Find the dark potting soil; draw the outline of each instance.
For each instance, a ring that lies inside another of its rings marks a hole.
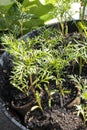
[[[43,113],[39,110],[34,110],[36,111],[29,113],[31,112],[27,112],[27,114],[25,116],[25,121],[27,128],[30,128],[32,130],[87,130],[86,126],[84,124],[80,118],[78,117],[77,116],[74,112],[75,111],[71,112],[73,111],[68,112],[68,110],[66,113],[66,110],[64,108],[60,109],[57,108],[57,106],[55,106],[51,108],[51,110],[44,111]]]

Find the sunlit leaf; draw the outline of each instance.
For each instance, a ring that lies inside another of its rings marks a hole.
[[[83,99],[87,100],[87,91],[86,91],[81,95]]]
[[[38,108],[40,107],[36,105],[32,107],[31,110],[32,111],[33,111]]]

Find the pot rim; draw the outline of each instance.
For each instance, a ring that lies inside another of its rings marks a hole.
[[[75,26],[76,24],[77,23],[82,21],[79,19],[75,19],[77,20],[74,19],[72,20],[70,20],[61,22],[56,22],[49,25],[49,24],[44,25],[35,29],[30,31],[30,32],[25,34],[18,39],[20,39],[26,41],[27,41],[27,39],[28,37],[33,38],[35,37],[33,36],[38,36],[39,35],[41,30],[46,29],[52,27],[53,28],[57,27],[60,28],[60,31],[61,29],[60,25],[61,27],[61,24],[59,23],[65,23],[66,25],[66,22],[69,28],[71,25],[76,27],[75,28],[74,31],[72,27],[72,33],[73,32],[78,31],[77,27]],[[84,22],[87,22],[87,20],[84,20]],[[67,31],[71,30],[71,27],[70,29]],[[70,25],[70,26],[69,27],[69,25]]]

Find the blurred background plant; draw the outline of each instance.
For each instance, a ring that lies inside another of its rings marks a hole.
[[[26,33],[39,26],[45,25],[44,24],[44,19],[41,19],[41,15],[42,16],[46,14],[51,10],[53,9],[53,5],[49,3],[49,4],[44,5],[38,0],[16,0],[10,1],[12,0],[7,0],[8,2],[1,0],[0,5],[0,31],[3,32],[10,32],[14,34],[16,36],[22,35]]]
[[[77,2],[81,2],[78,0],[61,0],[63,1],[57,0],[0,0],[0,34],[11,32],[12,33],[17,37],[23,35],[31,30],[48,23],[48,21],[53,20],[54,20],[56,17],[58,21],[66,20],[67,19],[65,18],[70,19],[72,15],[72,10],[70,10],[72,3]]]

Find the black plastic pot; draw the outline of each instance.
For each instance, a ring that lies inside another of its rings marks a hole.
[[[25,40],[29,37],[32,38],[34,38],[36,36],[38,36],[43,29],[48,28],[57,28],[61,30],[61,23],[54,23],[54,24],[43,26],[35,30],[33,30],[33,31],[28,33],[21,38]],[[66,28],[66,24],[68,27],[68,33],[78,32],[78,29],[76,24],[81,21],[79,20],[74,20],[76,21],[71,21],[63,22]]]
[[[0,107],[2,111],[9,120],[10,118],[11,123],[12,122],[22,130],[30,130],[28,129],[17,121],[10,115],[6,109],[4,104],[5,104],[3,100],[0,98]],[[30,32],[22,37],[20,38],[26,41],[28,37],[32,38],[40,34],[40,31],[44,29],[45,28],[50,28],[48,27],[56,28],[60,29],[59,28],[61,29],[60,23],[56,23],[56,24],[49,25],[44,27],[45,26],[38,28],[40,29],[33,30],[35,31]],[[68,27],[68,31],[69,33],[78,32],[78,27],[77,29],[76,23],[80,21],[81,20],[78,20],[74,21],[68,21],[67,23]],[[66,24],[65,22],[64,24]]]
[[[30,130],[28,129],[17,121],[11,116],[13,115],[10,115],[5,107],[3,100],[0,98],[0,108],[1,110],[8,119],[19,128],[22,130]]]

